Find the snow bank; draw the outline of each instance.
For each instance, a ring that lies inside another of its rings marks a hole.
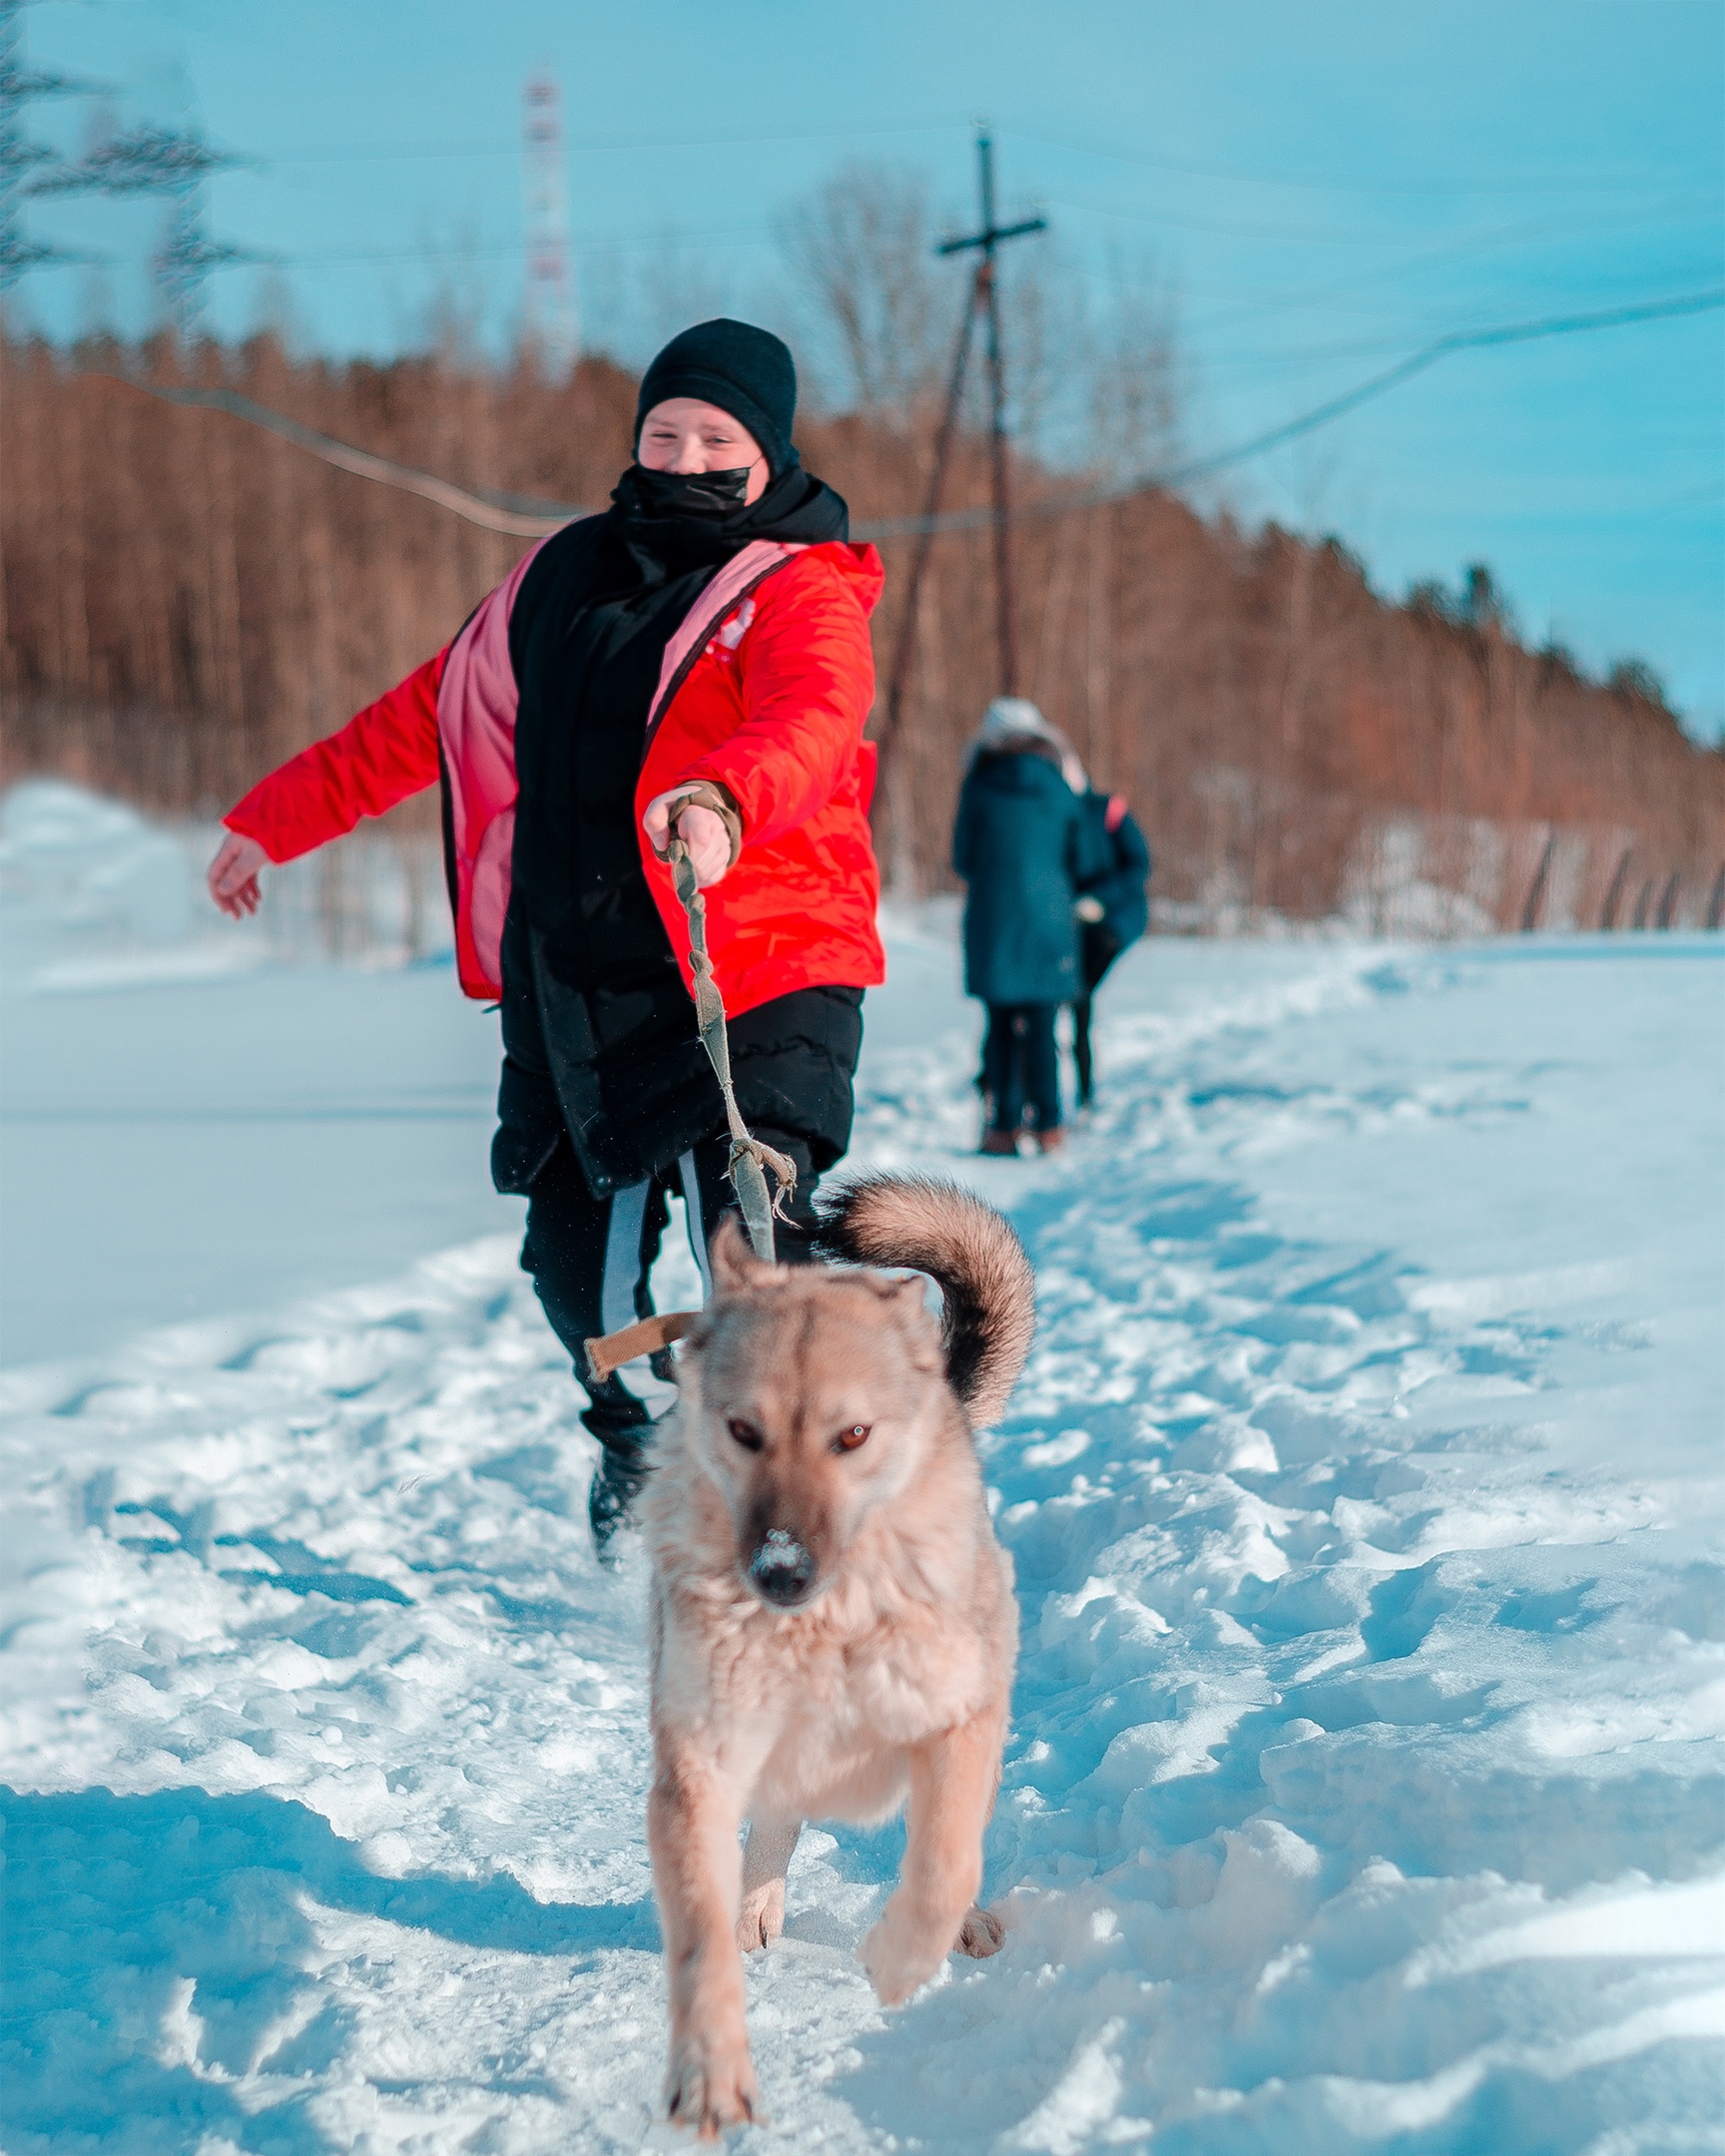
[[[810,1833],[793,1868],[787,1939],[750,1965],[751,2018],[772,2122],[736,2140],[749,2149],[1252,2152],[1695,2149],[1722,2145],[1725,1554],[1720,1551],[1719,942],[1699,937],[1504,945],[1473,952],[1156,942],[1129,955],[1105,995],[1101,1113],[1061,1159],[1033,1165],[973,1158],[972,1027],[939,921],[893,936],[893,986],[870,1002],[859,1157],[961,1174],[1012,1211],[1039,1268],[1042,1331],[1011,1412],[982,1442],[999,1528],[1017,1563],[1026,1639],[987,1882],[1010,1915],[1008,1945],[882,2016],[854,1958],[895,1868],[897,1834]],[[631,2149],[652,2145],[665,2016],[642,1826],[647,1759],[640,1566],[600,1573],[580,1515],[591,1457],[566,1373],[501,1234],[262,1322],[208,1317],[66,1370],[6,1374],[3,1749],[12,1956],[9,2150]],[[163,990],[101,1001],[122,1037]],[[313,1030],[329,975],[292,976]],[[385,1212],[405,1196],[380,1160],[369,1201]]]
[[[8,986],[50,992],[202,981],[277,962],[324,959],[391,965],[447,953],[452,946],[438,842],[429,834],[370,824],[310,857],[268,871],[269,901],[261,915],[237,924],[217,916],[204,891],[204,873],[224,834],[215,822],[156,822],[122,803],[58,780],[24,780],[0,795],[0,938]]]
[[[8,972],[16,979],[39,958],[38,946],[51,941],[93,943],[103,950],[160,952],[189,942],[194,929],[193,898],[183,850],[170,836],[124,805],[58,782],[40,780],[21,783],[0,796],[0,920],[4,925]]]

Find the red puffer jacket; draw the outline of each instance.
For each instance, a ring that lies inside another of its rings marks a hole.
[[[875,549],[836,542],[803,547],[762,540],[722,567],[667,646],[636,794],[636,831],[650,887],[687,979],[688,927],[666,864],[652,851],[639,820],[649,801],[687,782],[722,784],[742,811],[742,848],[726,878],[706,893],[709,947],[728,1010],[735,1015],[800,987],[877,985],[885,972],[875,921],[879,882],[867,821],[876,753],[861,739],[874,690],[867,619],[884,581]],[[516,784],[513,748],[517,695],[508,644],[509,617],[535,547],[482,603],[452,643],[341,729],[273,772],[226,816],[227,827],[257,840],[278,864],[298,856],[442,779],[459,978],[467,995],[493,1001],[500,993],[500,943],[509,894]]]

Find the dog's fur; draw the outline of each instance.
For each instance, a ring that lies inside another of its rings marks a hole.
[[[883,1177],[851,1184],[823,1216],[823,1250],[862,1268],[909,1267],[932,1276],[944,1294],[943,1326],[927,1313],[922,1281],[869,1270],[776,1267],[754,1260],[734,1223],[723,1226],[712,1249],[713,1300],[679,1354],[680,1400],[658,1439],[642,1519],[654,1571],[650,1844],[670,1980],[669,2114],[709,2135],[756,2112],[740,1954],[780,1935],[787,1869],[805,1817],[876,1822],[907,1806],[907,1844],[900,1882],[862,1947],[862,1960],[883,2003],[904,2000],[955,1947],[985,1955],[1001,1943],[999,1921],[976,1907],[983,1832],[997,1787],[1018,1634],[1010,1561],[993,1536],[971,1430],[1000,1413],[1026,1356],[1034,1321],[1032,1273],[1002,1217],[951,1184]]]

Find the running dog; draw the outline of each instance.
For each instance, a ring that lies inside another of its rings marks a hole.
[[[651,1857],[669,1969],[671,2040],[666,2092],[669,2116],[710,2136],[757,2113],[740,1952],[766,1947],[783,1930],[786,1873],[805,1817],[875,1823],[907,1808],[907,1843],[901,1877],[861,1953],[881,2002],[902,2002],[956,1949],[983,1957],[1002,1943],[999,1920],[977,1907],[984,1831],[997,1788],[1018,1639],[1011,1562],[992,1533],[972,1432],[1000,1414],[1024,1361],[1034,1326],[1033,1276],[1019,1242],[1002,1217],[953,1185],[884,1176],[851,1184],[822,1217],[821,1250],[855,1268],[773,1266],[756,1260],[733,1222],[714,1239],[711,1306],[689,1325],[678,1363],[680,1399],[659,1436],[641,1517],[653,1568]],[[926,1310],[923,1281],[877,1269],[905,1267],[934,1278],[945,1300],[939,1324]]]

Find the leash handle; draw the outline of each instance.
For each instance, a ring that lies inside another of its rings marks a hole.
[[[677,893],[688,917],[695,1001],[700,1036],[724,1098],[731,1141],[728,1175],[736,1191],[755,1256],[767,1263],[776,1262],[774,1223],[796,1186],[795,1162],[751,1135],[738,1107],[730,1066],[726,1015],[707,949],[705,903],[686,844],[673,832],[666,853]],[[768,1174],[774,1178],[774,1188],[769,1191]]]

